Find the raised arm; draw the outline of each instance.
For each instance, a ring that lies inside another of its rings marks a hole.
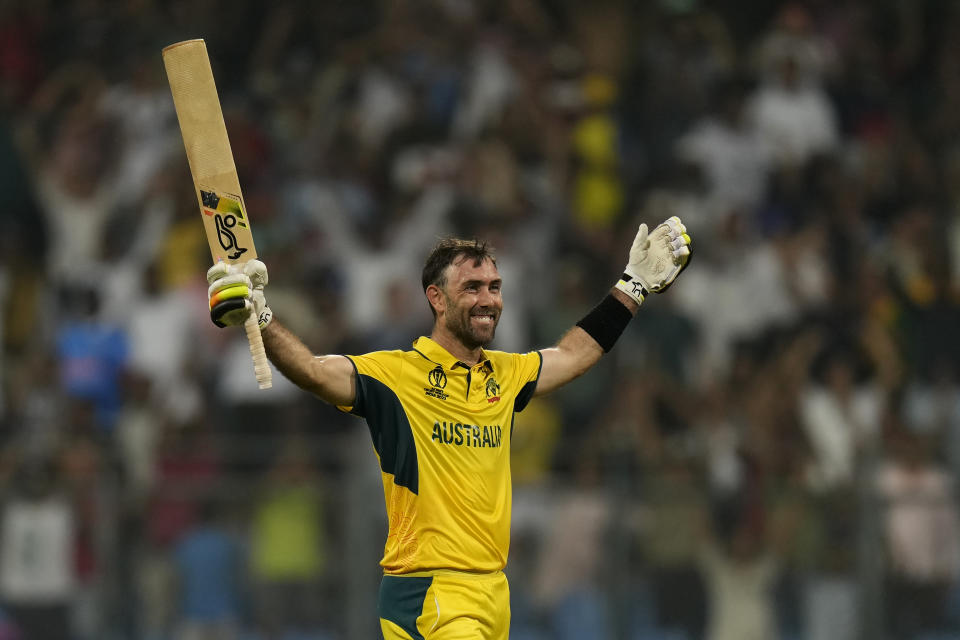
[[[548,393],[570,382],[592,368],[604,354],[604,350],[597,341],[579,325],[567,331],[555,346],[539,350],[543,358],[541,372],[537,385],[535,395]],[[623,306],[625,311],[632,317],[640,307],[637,303],[621,291],[614,289],[610,296]]]
[[[641,224],[632,246],[628,263],[621,278],[610,293],[574,327],[565,333],[556,346],[540,350],[543,360],[535,396],[548,393],[579,377],[597,363],[603,354],[609,351],[650,292],[660,293],[666,290],[690,261],[690,238],[679,218],[673,216],[649,233],[645,224]]]
[[[272,312],[266,303],[263,291],[268,279],[265,265],[260,260],[251,260],[240,267],[219,263],[210,268],[207,275],[210,286],[208,293],[212,321],[220,327],[242,325],[250,313],[257,314],[267,356],[283,375],[303,389],[336,406],[351,406],[355,400],[356,386],[355,370],[348,358],[340,355],[315,356],[300,339],[274,319]]]
[[[282,374],[300,387],[314,394],[323,400],[336,406],[351,406],[354,402],[356,390],[355,368],[347,357],[340,355],[330,355],[316,356],[291,332],[273,319],[268,326],[261,331],[267,356]]]

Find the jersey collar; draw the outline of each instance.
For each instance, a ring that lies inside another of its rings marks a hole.
[[[423,357],[428,360],[440,365],[445,369],[451,370],[457,367],[469,369],[470,367],[460,361],[439,344],[427,336],[422,336],[413,342],[413,349]],[[492,372],[492,363],[487,355],[485,351],[481,350],[480,364]]]

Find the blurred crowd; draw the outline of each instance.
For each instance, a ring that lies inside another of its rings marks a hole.
[[[219,0],[0,0],[0,638],[326,640],[372,636],[382,505],[367,429],[275,377],[275,389],[258,392],[243,332],[217,330],[207,319],[204,277],[210,258],[160,56],[161,47],[191,37],[207,41],[259,254],[271,270],[268,297],[277,316],[319,354],[405,348],[432,323],[418,278],[425,253],[444,234],[486,238],[497,250],[505,307],[494,347],[519,352],[550,345],[603,296],[620,274],[637,225],[680,215],[693,236],[694,260],[674,288],[647,301],[613,352],[561,394],[537,399],[517,418],[513,439],[514,541],[510,566],[514,639],[932,640],[960,634],[960,530],[956,494],[960,451],[960,2],[930,0],[650,0],[389,0],[234,2]]]

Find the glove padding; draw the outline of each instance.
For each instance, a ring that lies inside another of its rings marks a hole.
[[[219,261],[207,271],[207,279],[209,284],[208,297],[211,319],[218,327],[243,325],[251,313],[255,312],[261,331],[272,321],[272,312],[265,302],[264,288],[268,281],[266,265],[260,260],[253,259],[242,264],[229,264]]]
[[[690,237],[686,232],[686,228],[677,216],[673,216],[656,227],[650,234],[645,223],[641,224],[631,249],[628,263],[616,287],[640,304],[650,292],[660,293],[666,290],[688,264],[691,256]]]

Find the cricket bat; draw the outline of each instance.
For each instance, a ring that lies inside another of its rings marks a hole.
[[[253,241],[248,214],[243,200],[236,168],[205,43],[201,38],[173,44],[164,48],[162,54],[171,90],[213,262],[242,263],[257,257]],[[265,352],[256,315],[252,314],[244,324],[253,360],[256,378],[261,389],[272,387],[272,374]]]

